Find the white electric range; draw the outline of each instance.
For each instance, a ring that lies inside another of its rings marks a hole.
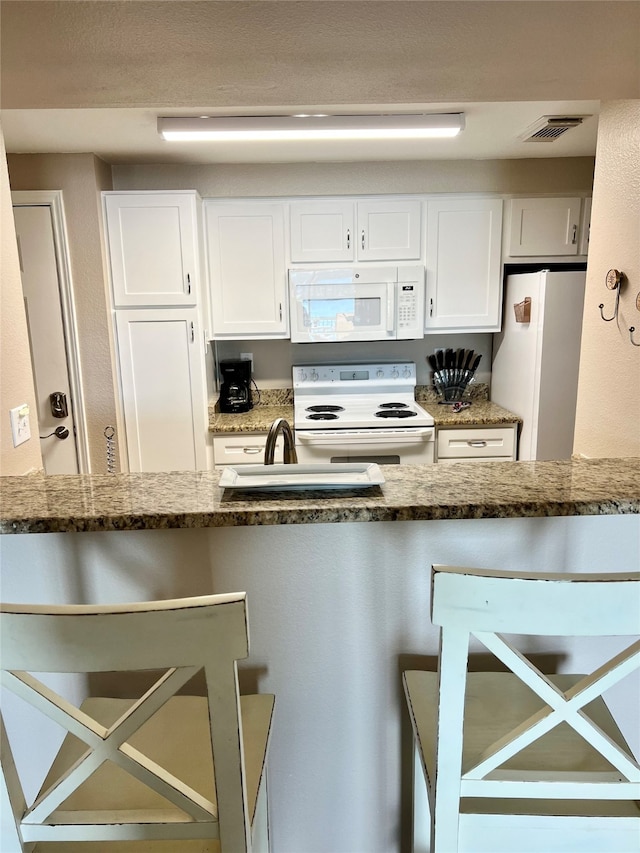
[[[293,367],[294,414],[295,442],[299,462],[376,462],[380,464],[426,464],[434,461],[434,418],[415,402],[416,366],[411,362],[383,363],[300,365]]]

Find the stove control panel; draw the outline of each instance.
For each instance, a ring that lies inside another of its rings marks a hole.
[[[372,390],[381,385],[385,385],[389,383],[416,386],[416,363],[402,362],[394,363],[310,365],[293,366],[293,384],[294,388],[329,385],[334,387],[342,385],[355,387],[360,386]]]

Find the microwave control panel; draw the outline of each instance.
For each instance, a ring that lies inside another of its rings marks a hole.
[[[416,332],[420,332],[423,322],[421,307],[423,303],[422,290],[415,282],[397,282],[396,333],[397,339],[412,339],[416,337]]]

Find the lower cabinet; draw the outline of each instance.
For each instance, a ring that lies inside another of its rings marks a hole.
[[[259,433],[253,434],[243,433],[241,434],[234,434],[214,435],[213,440],[213,446],[214,466],[221,467],[229,465],[264,464],[264,455],[267,433]],[[283,439],[280,435],[276,441],[275,456],[274,462],[283,463]]]
[[[208,417],[203,355],[197,309],[127,309],[115,311],[121,394],[128,458],[128,470],[132,472],[203,470],[207,468]]]
[[[436,434],[436,462],[441,463],[447,463],[463,461],[500,461],[515,460],[517,456],[517,423],[496,427],[486,427],[438,428]]]

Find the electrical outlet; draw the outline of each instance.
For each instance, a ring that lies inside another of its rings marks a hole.
[[[23,404],[10,410],[10,418],[14,448],[27,441],[31,438],[31,434],[29,416],[29,408],[28,404]]]
[[[253,375],[253,353],[241,353],[240,356],[241,359],[247,360],[251,361],[251,372]]]

